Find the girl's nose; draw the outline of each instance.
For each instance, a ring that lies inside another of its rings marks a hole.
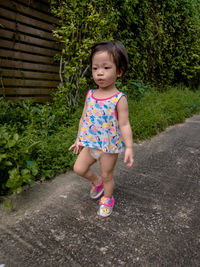
[[[99,69],[97,73],[97,75],[103,75],[103,70],[101,69]]]

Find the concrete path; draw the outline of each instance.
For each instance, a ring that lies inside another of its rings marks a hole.
[[[100,219],[96,214],[98,202],[92,200],[88,197],[89,183],[77,176],[72,172],[60,175],[50,182],[36,183],[30,190],[26,190],[19,196],[14,199],[14,211],[8,212],[0,204],[0,266],[11,267],[37,267],[44,266],[48,267],[67,266],[95,266],[166,267],[200,267],[200,114],[188,119],[185,123],[170,127],[164,132],[146,142],[135,144],[135,165],[130,169],[124,165],[122,155],[118,161],[115,176],[116,185],[115,194],[116,204],[112,216],[106,219]],[[98,168],[97,164],[94,169]]]

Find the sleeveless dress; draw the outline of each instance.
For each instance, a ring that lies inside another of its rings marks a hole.
[[[119,127],[119,125],[116,111],[116,107],[117,103],[122,96],[126,94],[120,92],[108,98],[104,99],[98,99],[93,96],[95,89],[88,91],[86,98],[86,111],[85,115],[79,135],[78,141],[78,145],[93,148],[98,149],[106,153],[120,153],[124,151],[124,144]]]

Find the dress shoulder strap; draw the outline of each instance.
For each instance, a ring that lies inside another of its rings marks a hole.
[[[95,89],[92,89],[88,90],[88,91],[86,95],[85,102],[87,102],[89,96],[90,97],[91,96],[94,90]]]
[[[120,91],[119,94],[119,98],[123,97],[121,96],[126,96],[126,94]]]
[[[123,96],[127,97],[125,93],[121,92],[119,92],[115,97],[116,103],[120,100],[122,96]]]

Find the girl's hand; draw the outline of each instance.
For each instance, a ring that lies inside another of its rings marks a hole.
[[[131,148],[126,148],[125,152],[124,161],[125,163],[128,162],[127,166],[130,167],[132,166],[134,162],[133,149]]]
[[[70,146],[69,150],[74,149],[73,153],[76,154],[78,154],[80,152],[81,146],[78,145],[76,140],[75,143],[71,146]]]

